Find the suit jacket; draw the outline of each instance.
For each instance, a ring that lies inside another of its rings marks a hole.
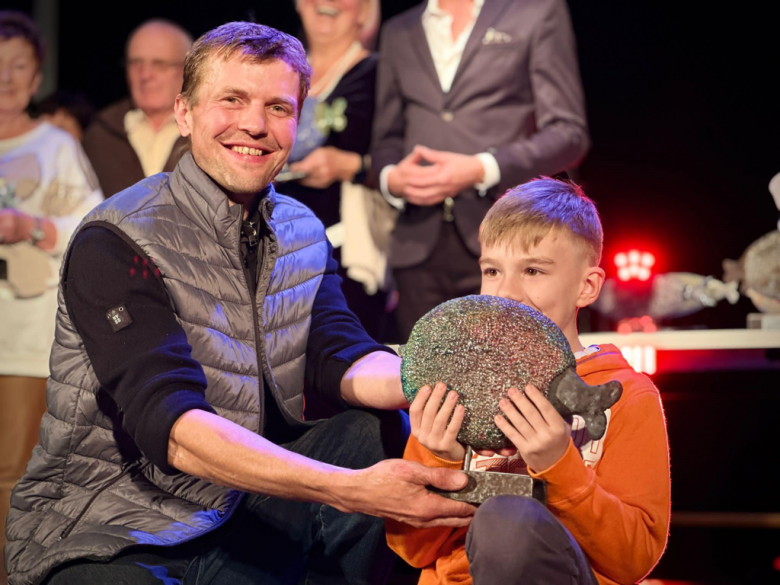
[[[94,169],[104,195],[107,198],[127,188],[144,179],[145,175],[139,158],[129,141],[124,125],[124,115],[133,108],[131,101],[126,98],[101,110],[86,132],[83,141],[83,147]],[[162,172],[172,172],[181,158],[189,149],[189,138],[178,137]]]
[[[466,47],[449,93],[442,91],[421,21],[426,2],[395,17],[384,26],[380,44],[377,87],[377,103],[372,146],[373,170],[378,173],[387,165],[398,163],[418,144],[441,150],[467,154],[490,152],[495,156],[501,172],[501,182],[482,196],[472,187],[456,196],[453,211],[457,229],[472,252],[479,255],[478,228],[491,204],[506,190],[539,175],[554,174],[576,166],[590,146],[574,36],[565,0],[485,0]],[[396,269],[420,264],[430,255],[437,241],[443,220],[442,205],[423,207],[408,204],[396,223],[390,262]]]

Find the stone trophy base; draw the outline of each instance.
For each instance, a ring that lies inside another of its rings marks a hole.
[[[506,473],[465,471],[469,479],[466,487],[456,492],[443,491],[429,486],[429,490],[449,499],[479,505],[489,498],[498,495],[514,495],[531,497],[546,506],[546,482],[535,479],[527,475]]]
[[[464,472],[468,477],[468,484],[460,490],[455,492],[440,490],[429,485],[428,490],[453,500],[479,505],[489,498],[498,495],[514,495],[530,497],[546,506],[546,481],[536,479],[524,474],[470,470],[473,451],[471,447],[467,445],[464,463]]]

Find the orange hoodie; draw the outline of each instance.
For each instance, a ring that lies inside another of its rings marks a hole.
[[[634,584],[648,574],[658,561],[666,545],[670,514],[670,471],[665,421],[659,393],[650,379],[632,370],[616,346],[604,344],[597,353],[589,354],[577,361],[577,373],[589,384],[594,385],[615,379],[623,384],[623,395],[608,413],[609,421],[605,435],[600,441],[591,442],[579,418],[575,417],[569,447],[560,460],[548,469],[537,472],[529,469],[530,475],[547,481],[548,508],[572,534],[587,556],[600,584]],[[416,529],[404,524],[387,520],[387,541],[391,548],[412,566],[423,569],[419,585],[471,584],[465,549],[466,528],[442,528]],[[461,468],[463,463],[439,459],[411,436],[403,458],[435,467]]]

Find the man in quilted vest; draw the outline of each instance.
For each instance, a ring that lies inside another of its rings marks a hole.
[[[106,201],[87,216],[71,242],[63,264],[55,341],[40,441],[12,498],[5,560],[12,584],[141,583],[383,583],[393,561],[384,544],[383,517],[419,526],[466,526],[475,509],[428,493],[426,485],[458,490],[466,482],[461,473],[388,458],[400,456],[408,431],[399,407],[404,405],[397,356],[369,338],[346,307],[323,226],[305,206],[274,191],[271,181],[284,164],[293,145],[299,108],[308,90],[310,71],[300,42],[267,26],[231,22],[203,35],[187,56],[182,93],[176,100],[176,119],[182,135],[190,137],[191,149],[172,173],[152,176]],[[313,406],[338,414],[320,421],[310,419]]]

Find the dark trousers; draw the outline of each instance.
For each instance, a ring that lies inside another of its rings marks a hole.
[[[466,537],[466,551],[472,577],[475,585],[542,583],[546,585],[597,585],[597,581],[581,548],[566,528],[541,504],[534,499],[518,496],[496,496],[482,504],[475,515]]]
[[[381,584],[387,581],[395,557],[385,543],[384,520],[360,514],[344,514],[327,505],[297,502],[260,495],[247,495],[230,520],[222,527],[200,539],[168,549],[156,547],[133,548],[106,563],[78,561],[57,569],[46,582],[51,585],[100,584],[228,585],[292,583],[323,584],[337,583],[360,584]],[[399,411],[380,412],[351,410],[318,424],[296,440],[282,446],[289,450],[326,463],[356,469],[368,467],[386,458],[401,456],[409,432],[407,415]]]
[[[477,257],[466,247],[453,222],[443,222],[438,241],[430,256],[421,264],[407,268],[393,270],[399,294],[398,306],[396,310],[400,342],[405,344],[415,324],[423,315],[443,302],[466,295],[479,294],[481,283],[481,274]]]

